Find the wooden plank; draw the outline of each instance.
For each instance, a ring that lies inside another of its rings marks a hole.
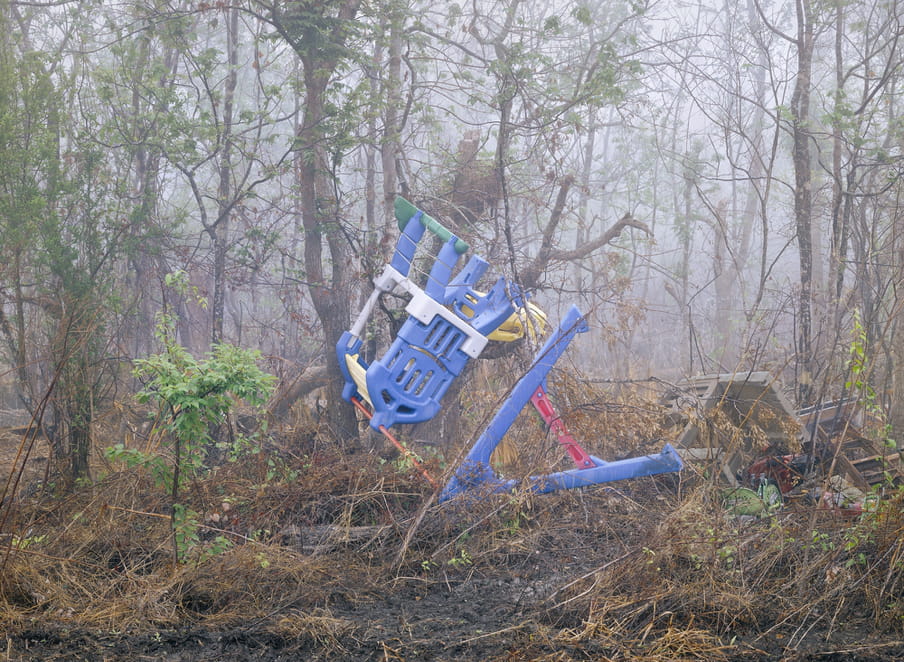
[[[859,489],[865,492],[870,491],[870,486],[858,470],[844,454],[839,453],[836,458],[836,464],[853,484]]]

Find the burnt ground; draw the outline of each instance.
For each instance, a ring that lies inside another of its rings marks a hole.
[[[268,477],[266,456],[220,469],[192,486],[191,504],[199,512],[198,538],[180,563],[174,563],[166,498],[143,473],[110,467],[102,480],[64,496],[29,486],[27,498],[7,499],[2,513],[5,553],[0,580],[0,660],[200,661],[205,660],[728,660],[904,660],[904,556],[900,497],[893,497],[879,513],[852,521],[817,512],[807,504],[789,504],[771,518],[733,518],[721,508],[716,487],[688,472],[542,496],[517,492],[438,506],[432,503],[432,489],[414,472],[374,455],[330,452],[296,456],[280,466],[283,475]],[[438,460],[431,461],[431,472],[443,474]]]

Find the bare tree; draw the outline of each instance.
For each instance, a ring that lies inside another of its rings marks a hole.
[[[335,137],[330,135],[329,85],[351,53],[350,41],[354,28],[353,22],[360,7],[360,0],[341,0],[327,3],[290,2],[273,10],[272,18],[275,26],[297,53],[302,63],[304,107],[296,132],[296,175],[299,192],[299,213],[304,230],[304,258],[305,280],[323,329],[325,347],[330,348],[350,323],[350,249],[342,228],[342,220],[329,141]],[[330,418],[336,434],[345,439],[357,438],[357,427],[353,410],[340,401],[342,378],[336,361],[327,360],[330,383]]]

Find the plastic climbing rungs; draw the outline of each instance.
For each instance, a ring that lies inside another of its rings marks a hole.
[[[401,232],[392,260],[374,281],[375,289],[352,328],[344,333],[336,345],[337,357],[345,379],[343,397],[350,402],[353,397],[368,402],[373,410],[370,426],[376,430],[398,423],[412,424],[428,420],[438,413],[441,400],[454,379],[460,375],[468,360],[479,356],[488,342],[487,336],[516,311],[505,281],[501,277],[488,293],[479,293],[474,287],[487,269],[487,263],[475,255],[453,279],[453,272],[467,245],[447,229],[402,198],[397,198],[395,210]],[[387,352],[369,365],[362,357],[362,338],[366,324],[380,296],[386,292],[406,293],[411,297],[405,309],[408,316]],[[412,282],[409,277],[417,246],[427,229],[444,240],[422,288]]]

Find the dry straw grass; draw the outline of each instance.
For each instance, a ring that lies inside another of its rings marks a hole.
[[[383,476],[372,464],[355,470],[341,460],[310,467],[304,481],[258,485],[241,474],[241,466],[219,471],[194,484],[185,499],[200,513],[201,547],[183,563],[173,564],[172,535],[165,496],[139,471],[114,472],[99,483],[60,500],[48,494],[42,499],[12,503],[0,577],[0,623],[9,628],[37,622],[53,622],[102,631],[128,632],[187,626],[190,622],[210,629],[269,627],[289,634],[309,625],[314,642],[349,631],[321,610],[332,590],[351,594],[363,590],[368,582],[359,582],[361,568],[343,568],[333,559],[303,553],[296,543],[280,537],[279,532],[288,524],[356,522],[380,517],[394,504],[422,496],[411,490],[412,480],[394,471]],[[208,557],[202,554],[216,536],[225,536],[233,545]]]
[[[214,628],[248,624],[256,619],[266,620],[284,607],[316,604],[323,596],[317,590],[333,583],[333,574],[320,559],[303,556],[282,546],[251,542],[235,546],[204,562],[174,565],[168,552],[169,530],[149,517],[156,526],[142,527],[142,544],[126,546],[131,536],[123,532],[123,521],[119,523],[115,537],[107,527],[78,527],[80,535],[31,549],[12,550],[0,579],[0,595],[6,619],[22,622],[36,618],[48,618],[86,627],[121,631],[149,628],[165,628],[195,622]]]
[[[592,642],[598,647],[613,652],[601,658],[606,660],[647,661],[702,660],[714,662],[730,659],[734,646],[724,644],[720,639],[707,630],[673,624],[673,614],[666,614],[657,619],[649,620],[644,628],[639,631],[623,622],[633,620],[629,614],[622,620],[609,620],[600,614],[593,620],[585,622],[581,628],[562,630],[556,640],[571,646]]]
[[[317,453],[292,459],[297,478],[262,482],[256,466],[229,465],[194,483],[185,495],[202,518],[201,549],[219,535],[232,541],[231,548],[174,565],[167,500],[140,472],[120,471],[69,497],[16,502],[7,524],[5,561],[0,578],[0,626],[10,633],[44,622],[107,632],[145,632],[191,626],[216,631],[239,629],[263,633],[302,649],[349,658],[366,649],[383,651],[384,659],[416,659],[417,642],[406,642],[398,632],[400,620],[416,620],[425,602],[433,600],[430,609],[462,607],[437,598],[478,585],[471,599],[500,619],[452,638],[473,653],[472,659],[727,660],[783,653],[766,645],[780,635],[788,651],[818,633],[822,642],[854,620],[891,633],[904,632],[904,527],[901,492],[861,520],[840,520],[801,504],[760,520],[734,518],[722,506],[719,485],[693,473],[642,479],[595,489],[538,496],[523,491],[445,506],[432,505],[430,488],[415,474],[373,455],[334,453],[325,442]],[[636,392],[614,395],[570,377],[554,375],[555,403],[575,438],[591,453],[607,460],[658,451],[669,438],[658,405]],[[557,444],[530,415],[521,417],[511,433],[520,453],[502,470],[510,477],[568,467]],[[460,613],[451,610],[444,621],[459,627]],[[433,472],[442,475],[438,459],[430,459]],[[396,633],[384,639],[378,624]],[[511,651],[499,658],[503,638]]]

